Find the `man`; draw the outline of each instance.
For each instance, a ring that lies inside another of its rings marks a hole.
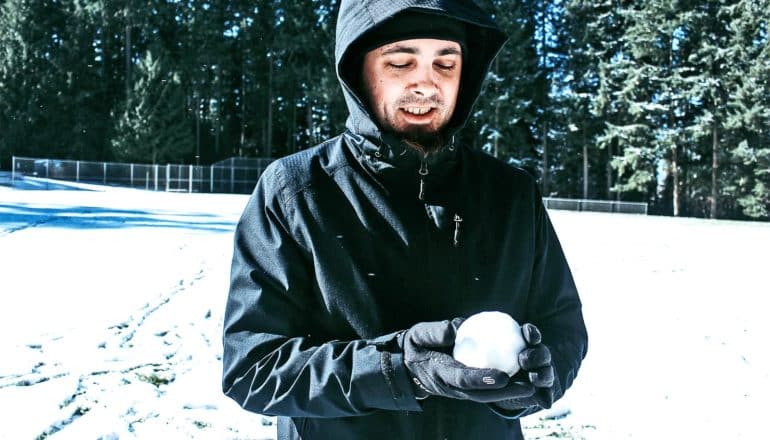
[[[338,74],[350,113],[345,133],[318,146],[274,162],[263,174],[246,208],[236,232],[231,282],[224,327],[223,390],[247,410],[278,417],[278,436],[282,439],[478,439],[523,438],[518,418],[550,406],[570,386],[585,355],[587,336],[573,279],[533,181],[526,173],[457,143],[454,136],[468,118],[490,64],[506,39],[489,17],[470,1],[342,0],[338,19],[336,55]],[[456,330],[463,318],[482,311],[503,311],[524,324],[522,332],[529,346],[518,356],[523,370],[510,379],[503,371],[465,367],[450,356]]]

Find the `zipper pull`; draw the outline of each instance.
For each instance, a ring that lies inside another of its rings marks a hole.
[[[428,173],[427,163],[422,160],[419,171],[420,179],[420,185],[418,199],[424,202],[425,182],[425,176],[427,176],[429,172]]]
[[[460,241],[460,236],[461,224],[464,220],[457,214],[455,214],[454,219],[455,224],[454,239],[454,247],[459,247]]]

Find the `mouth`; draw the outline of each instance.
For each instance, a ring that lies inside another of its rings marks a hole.
[[[424,115],[430,112],[435,108],[431,107],[406,107],[401,109],[403,110],[403,111],[410,114],[420,116]]]
[[[437,110],[435,107],[417,107],[412,106],[408,107],[404,107],[400,108],[402,114],[404,114],[407,119],[414,121],[426,121],[432,119]]]

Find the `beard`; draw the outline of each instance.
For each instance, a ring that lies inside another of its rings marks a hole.
[[[397,131],[393,130],[392,133],[399,137],[407,144],[426,156],[436,152],[442,148],[446,144],[447,138],[443,129],[435,130],[425,127],[410,127],[406,129]]]
[[[396,114],[386,114],[385,121],[382,121],[383,129],[400,138],[411,147],[417,150],[425,156],[436,152],[442,148],[446,143],[448,139],[445,129],[449,119],[446,115],[448,109],[443,101],[439,96],[434,95],[426,98],[420,98],[409,96],[400,98],[395,104]],[[411,106],[429,106],[434,107],[434,111],[440,114],[442,118],[435,127],[434,124],[423,125],[411,124],[397,124],[396,115],[401,108]]]

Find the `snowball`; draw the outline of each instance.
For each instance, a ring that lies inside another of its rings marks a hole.
[[[463,322],[457,331],[453,353],[455,359],[469,367],[482,368],[494,368],[505,372],[511,377],[520,369],[518,355],[527,345],[522,335],[521,326],[509,315],[503,312],[492,311],[482,312],[471,316]]]

